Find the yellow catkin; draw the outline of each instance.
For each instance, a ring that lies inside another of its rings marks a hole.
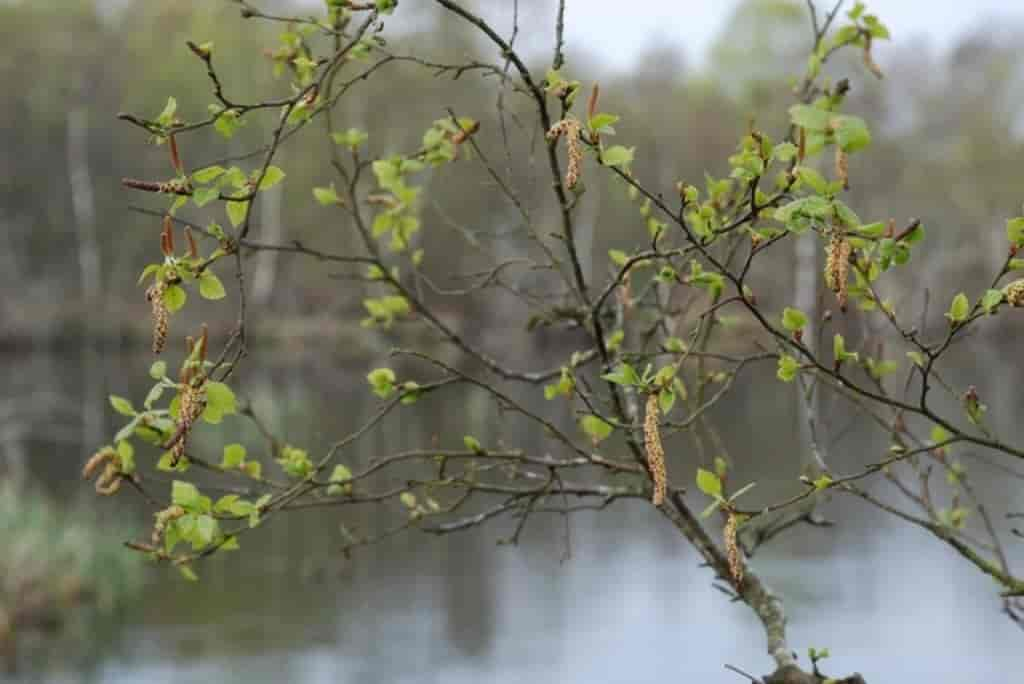
[[[850,242],[843,234],[837,231],[832,236],[826,250],[827,256],[825,270],[826,283],[830,290],[836,293],[838,302],[841,310],[845,311],[848,297],[848,285],[849,259],[852,249]]]
[[[564,181],[567,188],[572,189],[578,183],[582,169],[583,152],[580,137],[581,124],[577,119],[570,117],[561,120],[553,125],[547,133],[547,139],[556,140],[560,137],[565,137],[568,159],[568,163]]]
[[[875,76],[880,79],[882,79],[884,75],[880,68],[874,60],[872,54],[872,38],[870,34],[866,34],[865,37],[862,56],[865,67]]]
[[[848,156],[845,150],[844,150],[838,144],[835,149],[835,171],[838,179],[842,184],[844,189],[848,190],[850,186],[849,181]]]
[[[647,398],[644,426],[645,445],[649,468],[653,482],[652,504],[659,507],[664,501],[667,490],[667,476],[664,450],[662,445],[658,421],[659,413],[658,394],[652,393]]]
[[[153,332],[152,351],[156,354],[161,353],[165,346],[169,328],[169,311],[164,300],[164,294],[167,288],[166,282],[158,279],[146,292],[146,296],[151,305],[153,322]]]
[[[729,571],[734,583],[737,587],[743,582],[743,568],[741,552],[738,542],[738,516],[730,510],[724,530],[724,539],[729,566]]]
[[[179,422],[178,429],[181,436],[172,448],[173,459],[172,463],[176,465],[184,457],[188,438],[195,422],[200,416],[205,408],[204,393],[205,379],[194,384],[189,382],[181,392]]]
[[[113,449],[106,447],[92,455],[87,461],[82,470],[82,478],[87,480],[92,478],[101,466],[103,466],[107,461],[112,459],[116,454]]]
[[[1004,289],[1004,293],[1008,304],[1013,307],[1019,307],[1024,306],[1024,279],[1020,279],[1008,284]]]
[[[181,506],[173,505],[165,509],[160,511],[155,514],[156,518],[151,538],[151,541],[154,546],[159,545],[168,524],[173,521],[183,516],[185,512]]]
[[[107,463],[103,472],[95,483],[95,491],[99,494],[105,496],[111,496],[117,493],[121,484],[121,475],[118,466],[113,460]]]

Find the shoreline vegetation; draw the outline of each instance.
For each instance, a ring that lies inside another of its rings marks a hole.
[[[10,478],[0,484],[0,596],[0,671],[14,672],[26,660],[56,647],[64,641],[88,641],[98,620],[123,608],[142,589],[143,565],[134,555],[124,553],[121,545],[108,531],[110,525],[80,505],[64,506],[37,487]]]

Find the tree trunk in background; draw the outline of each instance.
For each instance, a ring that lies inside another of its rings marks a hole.
[[[270,302],[275,288],[279,253],[273,250],[260,252],[254,259],[254,266],[252,278],[251,295],[252,302],[256,307],[263,308]],[[261,201],[260,224],[262,241],[277,244],[282,242],[283,235],[282,212],[283,188],[279,185],[259,194]]]
[[[812,354],[818,355],[818,344],[821,333],[821,314],[818,310],[819,284],[822,278],[818,255],[819,249],[817,235],[812,231],[808,231],[795,241],[795,260],[794,307],[806,313],[808,323],[803,334],[803,343]],[[808,446],[800,451],[800,463],[803,473],[813,478],[820,474],[824,463],[820,440],[822,436],[820,414],[820,405],[815,379],[806,379],[801,374],[799,401],[797,412],[801,443]]]
[[[81,319],[84,326],[84,341],[82,345],[85,401],[82,412],[82,444],[99,444],[102,440],[104,428],[104,389],[102,382],[101,360],[95,344],[95,336],[103,327],[105,317],[102,296],[102,279],[99,246],[96,225],[96,213],[92,182],[88,161],[88,112],[84,105],[76,105],[67,115],[67,160],[75,234],[77,239],[80,280],[79,298]]]
[[[102,320],[102,287],[100,255],[96,226],[96,214],[92,183],[88,162],[88,113],[84,106],[76,106],[67,115],[67,160],[75,234],[77,239],[80,282],[79,300],[86,314],[83,318],[89,331],[93,331]]]

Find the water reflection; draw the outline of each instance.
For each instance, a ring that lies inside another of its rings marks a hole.
[[[711,577],[672,529],[646,505],[618,504],[611,511],[578,515],[567,532],[561,517],[537,518],[517,549],[495,544],[511,530],[501,525],[446,538],[402,535],[343,558],[339,523],[368,532],[388,526],[378,510],[312,510],[274,521],[243,539],[243,553],[221,556],[199,567],[203,582],[186,584],[165,568],[156,568],[140,602],[87,649],[48,659],[14,682],[300,682],[619,682],[662,681],[669,672],[688,681],[735,682],[722,663],[767,670],[762,635],[746,609],[708,587]],[[758,569],[787,599],[794,646],[831,647],[835,672],[860,670],[870,682],[896,681],[901,675],[936,683],[1001,681],[1024,665],[1023,637],[1000,613],[992,583],[930,538],[840,498],[828,507],[837,529],[794,531],[755,559]],[[106,355],[87,371],[82,360],[33,355],[3,363],[6,391],[24,396],[35,387],[56,388],[64,407],[35,417],[23,442],[29,472],[69,499],[90,493],[75,478],[85,450],[54,436],[89,423],[63,409],[111,391],[142,397],[145,384],[126,390],[123,378],[144,377],[150,359]],[[373,408],[362,383],[363,366],[352,370],[280,366],[253,371],[240,379],[243,389],[286,439],[316,452],[366,418]],[[454,394],[435,405],[411,409],[370,438],[349,458],[364,461],[373,455],[473,433],[485,440],[536,449],[551,448],[538,433],[480,400],[466,404]],[[758,479],[760,496],[773,497],[793,484],[793,417],[789,406],[747,394],[720,408],[718,418],[749,428],[724,434],[737,455],[770,446],[759,462],[738,464],[741,479]],[[227,420],[220,433],[196,433],[198,449],[236,439],[256,450],[261,441],[248,425]],[[106,516],[132,515],[141,536],[148,519],[122,495],[115,501],[92,501]],[[870,457],[865,438],[847,437],[836,453],[850,465]],[[978,487],[999,476],[979,471]],[[108,414],[106,431],[117,427]]]

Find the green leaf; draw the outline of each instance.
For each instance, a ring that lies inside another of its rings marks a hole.
[[[822,195],[827,193],[829,188],[828,181],[817,171],[810,167],[804,166],[800,166],[795,169],[796,176],[803,182],[809,186],[817,193]]]
[[[193,510],[199,507],[200,501],[200,494],[198,489],[192,483],[174,480],[172,484],[172,503],[183,507],[188,510]]]
[[[336,133],[332,134],[332,138],[336,144],[347,146],[353,151],[368,139],[367,133],[355,128],[351,128],[343,133]]]
[[[210,270],[206,269],[199,275],[199,290],[202,297],[209,300],[218,300],[223,298],[227,295],[225,289],[219,278]]]
[[[137,414],[130,401],[122,397],[115,395],[110,395],[109,398],[110,403],[116,412],[122,415],[131,417]]]
[[[832,123],[837,142],[844,151],[851,153],[867,147],[871,142],[871,134],[864,120],[855,116],[841,115],[832,119]]]
[[[338,464],[334,468],[328,482],[337,484],[347,482],[352,479],[352,474],[349,468],[342,464]]]
[[[945,315],[953,324],[961,323],[966,320],[969,313],[970,307],[969,301],[966,295],[961,292],[954,297],[949,310]]]
[[[165,361],[161,360],[157,360],[150,366],[149,373],[150,377],[156,380],[160,380],[166,376],[167,365]]]
[[[673,409],[676,398],[676,392],[671,388],[667,387],[659,391],[658,396],[659,408],[662,415],[666,415]]]
[[[611,249],[608,253],[612,263],[620,268],[625,265],[629,258],[629,255],[625,252],[621,250]]]
[[[184,564],[177,566],[179,571],[183,578],[189,581],[194,582],[198,582],[199,578],[190,565]]]
[[[795,158],[798,151],[797,146],[792,143],[784,142],[774,146],[772,153],[772,158],[782,162],[788,162]]]
[[[1004,299],[1005,296],[1003,290],[988,289],[982,298],[982,305],[987,313],[992,314],[998,306]]]
[[[318,203],[325,206],[330,205],[338,205],[343,204],[332,183],[331,187],[313,187],[313,195]]]
[[[883,222],[876,222],[874,223],[861,225],[856,227],[855,229],[858,234],[866,237],[879,238],[884,234],[887,225]]]
[[[295,478],[305,478],[313,471],[313,465],[307,451],[290,445],[287,445],[282,448],[280,457],[276,460],[288,475]]]
[[[168,127],[173,121],[176,113],[177,105],[177,100],[173,97],[169,97],[163,110],[157,118],[156,122],[163,127]]]
[[[226,384],[219,382],[209,382],[205,384],[206,392],[206,406],[202,415],[203,420],[212,424],[220,423],[224,415],[234,414],[237,410],[235,394]]]
[[[666,351],[678,354],[685,353],[687,350],[687,346],[685,342],[678,337],[672,336],[664,340],[663,346]]]
[[[194,546],[201,548],[208,546],[219,536],[219,526],[217,520],[208,515],[199,515],[196,520],[196,524],[194,542]]]
[[[603,150],[601,154],[601,160],[603,165],[615,167],[627,167],[634,159],[635,147],[628,148],[620,145],[616,145]]]
[[[613,372],[600,376],[604,379],[615,384],[626,386],[636,386],[641,384],[640,378],[633,367],[625,363],[620,363]]]
[[[722,485],[721,481],[716,474],[702,468],[698,468],[697,473],[696,482],[699,489],[708,496],[718,500],[722,499]]]
[[[947,430],[940,425],[935,425],[930,432],[930,440],[933,445],[943,443],[949,440],[953,436]]]
[[[278,167],[272,165],[267,167],[266,172],[259,186],[259,190],[266,190],[278,184],[284,179],[285,175],[284,171]]]
[[[871,376],[877,379],[880,379],[898,370],[900,365],[897,362],[889,360],[877,361],[877,362],[873,359],[868,359],[868,365]]]
[[[132,474],[136,469],[134,457],[134,449],[131,443],[127,441],[119,441],[117,444],[117,452],[120,463],[120,472],[126,475]]]
[[[811,131],[823,131],[828,128],[830,120],[830,113],[824,110],[808,105],[793,105],[789,110],[791,122],[795,125],[800,126]]]
[[[367,375],[367,379],[373,390],[376,395],[382,398],[386,398],[392,394],[395,390],[396,374],[389,368],[376,368]]]
[[[220,196],[220,192],[218,188],[214,186],[197,188],[193,193],[193,201],[196,206],[201,208],[213,201],[217,200]]]
[[[192,174],[192,179],[194,183],[204,185],[211,183],[214,181],[227,171],[224,168],[218,165],[213,165],[197,171]]]
[[[828,475],[822,475],[813,481],[814,487],[818,490],[828,489],[827,488],[832,485],[833,481]]]
[[[466,448],[470,451],[477,453],[483,453],[484,451],[479,441],[474,437],[467,435],[463,437],[463,442]]]
[[[402,492],[399,498],[403,505],[410,509],[414,509],[417,505],[417,498],[412,492],[406,491]]]
[[[595,445],[608,438],[614,429],[612,425],[606,421],[595,415],[586,415],[580,421],[580,427],[591,439]]]
[[[1014,245],[1018,247],[1024,247],[1024,217],[1017,217],[1007,221],[1007,236],[1009,241]]]
[[[842,335],[838,334],[835,334],[833,347],[834,359],[836,363],[842,363],[849,360],[856,362],[859,360],[859,354],[855,352],[848,352],[845,347],[845,341]]]
[[[137,284],[141,284],[148,277],[158,272],[161,268],[161,264],[148,264],[143,270],[138,279]]]
[[[249,201],[228,201],[226,204],[226,211],[229,219],[234,227],[238,227],[245,220],[248,210]]]
[[[786,307],[783,312],[782,320],[783,326],[787,331],[794,332],[801,330],[807,325],[807,317],[803,312],[797,309]]]
[[[223,455],[221,467],[225,469],[236,469],[244,463],[246,454],[246,449],[240,444],[235,443],[224,446]]]
[[[610,128],[620,120],[620,116],[608,113],[598,113],[589,119],[588,125],[591,130],[603,134],[614,134],[614,129]]]
[[[169,285],[163,294],[164,303],[169,312],[173,313],[181,309],[184,305],[187,299],[187,295],[184,289],[177,285]]]

